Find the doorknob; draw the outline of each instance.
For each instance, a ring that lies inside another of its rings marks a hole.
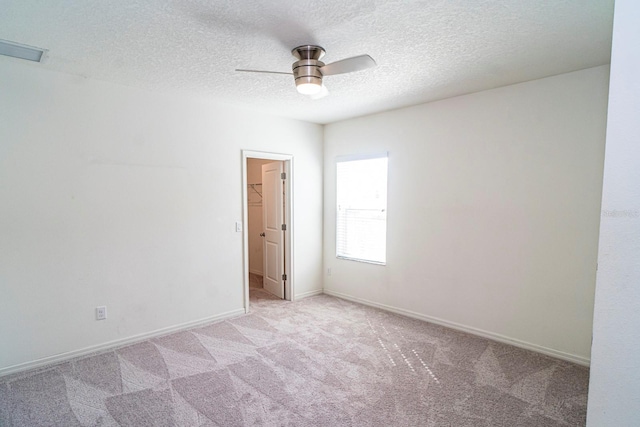
[[[260,234],[261,237],[265,237],[265,233],[263,232],[261,233]]]

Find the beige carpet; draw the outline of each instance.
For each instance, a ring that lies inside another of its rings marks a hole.
[[[397,315],[323,295],[292,303],[273,299],[262,290],[252,289],[252,314],[162,337],[35,371],[0,378],[0,427],[36,426],[348,426],[584,426],[589,369]]]

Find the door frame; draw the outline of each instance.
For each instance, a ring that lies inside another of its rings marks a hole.
[[[278,161],[282,161],[286,175],[284,189],[285,187],[284,204],[285,202],[284,215],[285,223],[287,226],[283,241],[285,245],[284,256],[284,261],[285,265],[284,272],[287,278],[285,282],[285,300],[294,301],[295,287],[293,237],[295,228],[293,222],[294,200],[293,195],[294,167],[294,159],[293,155],[287,154],[246,150],[242,150],[242,195],[243,217],[243,283],[244,303],[245,313],[249,313],[249,259],[248,236],[248,197],[247,160],[251,158]]]

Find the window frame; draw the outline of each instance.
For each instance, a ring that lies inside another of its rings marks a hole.
[[[388,220],[387,214],[388,212],[388,188],[389,166],[389,153],[386,151],[363,154],[357,154],[336,156],[334,161],[335,169],[335,211],[335,250],[336,258],[341,260],[352,261],[369,264],[384,266],[387,264],[387,242]],[[380,261],[346,256],[338,253],[338,228],[339,221],[338,204],[338,164],[344,162],[367,160],[379,159],[384,158],[387,160],[386,171],[386,178],[385,183],[387,195],[385,205],[385,211],[384,248],[385,250],[384,261]]]

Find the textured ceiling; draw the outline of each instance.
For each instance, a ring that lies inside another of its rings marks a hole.
[[[605,64],[610,60],[613,0],[289,0],[273,1],[207,0],[0,0],[0,38],[50,50],[44,62],[35,66],[152,90],[187,91],[217,100],[279,115],[319,123],[325,123]],[[326,63],[367,52],[377,61],[379,67],[355,73],[325,77],[330,95],[317,101],[296,93],[292,76],[237,73],[234,68],[262,69],[288,72],[294,60],[289,51],[300,44],[319,44],[328,52],[323,59]]]

